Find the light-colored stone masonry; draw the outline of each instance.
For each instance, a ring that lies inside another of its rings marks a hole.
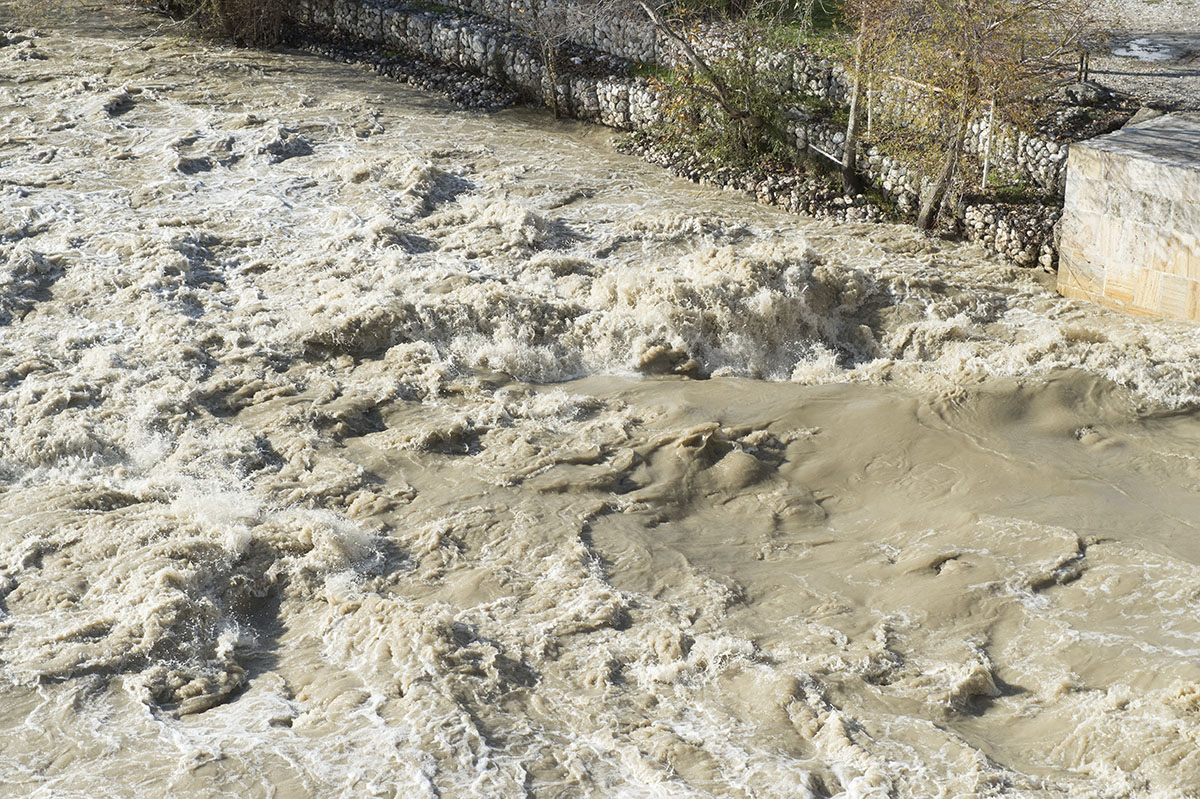
[[[1069,161],[1060,247],[1059,290],[1064,296],[1090,300],[1100,305],[1136,314],[1200,321],[1200,115],[1170,115],[1072,146]]]

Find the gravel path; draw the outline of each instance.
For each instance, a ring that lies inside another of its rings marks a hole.
[[[1143,103],[1175,109],[1200,110],[1200,0],[1101,0],[1100,9],[1108,21],[1113,32],[1106,55],[1093,57],[1092,63],[1094,80],[1140,99]]]

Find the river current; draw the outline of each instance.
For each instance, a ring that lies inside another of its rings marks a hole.
[[[691,185],[612,150],[611,132],[525,111],[471,113],[359,70],[301,54],[228,50],[145,29],[160,19],[91,10],[26,31],[2,8],[0,48],[0,797],[604,797],[1186,797],[1200,795],[1200,343],[1195,326],[1127,318],[1056,297],[1045,275],[1008,267],[974,247],[926,239],[906,227],[837,225],[786,215],[735,194]]]

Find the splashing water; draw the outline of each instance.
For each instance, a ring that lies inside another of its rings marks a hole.
[[[1188,325],[1127,319],[1058,298],[1033,274],[899,227],[818,224],[755,206],[738,195],[694,187],[612,152],[605,132],[520,111],[482,117],[328,61],[140,37],[133,12],[95,11],[0,46],[0,765],[2,796],[756,797],[1188,796],[1200,791],[1199,462],[1200,340]]]

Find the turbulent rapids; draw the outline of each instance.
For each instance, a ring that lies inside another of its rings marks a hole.
[[[692,186],[615,152],[604,130],[554,122],[538,112],[469,113],[354,69],[303,55],[232,51],[145,33],[136,14],[111,10],[0,37],[0,795],[16,797],[834,797],[1185,797],[1200,794],[1200,381],[1197,328],[1121,317],[1057,298],[1035,274],[903,228],[815,223],[757,206],[738,195]]]

